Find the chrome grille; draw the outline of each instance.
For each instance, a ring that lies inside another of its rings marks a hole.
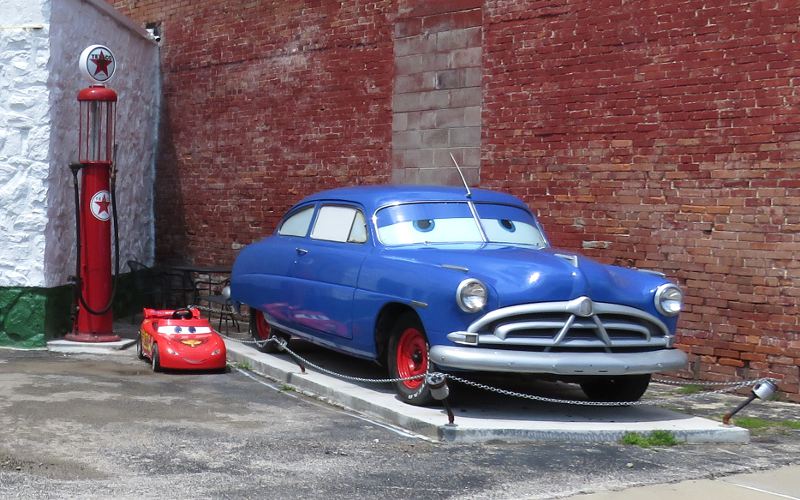
[[[518,305],[491,311],[470,325],[466,332],[455,332],[447,336],[457,343],[490,347],[502,347],[525,348],[542,351],[602,351],[609,352],[631,350],[645,350],[671,347],[673,338],[665,324],[652,315],[641,310],[616,304],[594,303],[586,296],[569,301]]]

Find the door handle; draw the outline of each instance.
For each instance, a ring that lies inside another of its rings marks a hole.
[[[296,253],[301,256],[305,255],[309,252],[308,251],[307,249],[300,248],[296,248]]]

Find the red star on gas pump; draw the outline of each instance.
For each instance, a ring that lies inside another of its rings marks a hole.
[[[103,199],[97,200],[96,199],[95,204],[99,207],[98,212],[97,210],[98,215],[104,213],[109,214],[109,212],[108,208],[110,204],[110,200],[109,202],[105,197]]]
[[[95,56],[92,56],[92,61],[96,66],[95,70],[94,75],[96,75],[102,71],[108,78],[109,74],[108,71],[108,67],[112,61],[112,57],[107,57],[101,50],[99,54]]]

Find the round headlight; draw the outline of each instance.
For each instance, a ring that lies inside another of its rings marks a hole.
[[[656,307],[659,312],[667,316],[675,316],[681,311],[682,307],[683,294],[680,289],[675,285],[670,283],[659,286],[656,290],[654,301]]]
[[[456,300],[459,307],[464,311],[470,313],[478,312],[484,308],[487,302],[488,294],[487,290],[484,284],[475,279],[466,279],[459,284],[456,294]]]

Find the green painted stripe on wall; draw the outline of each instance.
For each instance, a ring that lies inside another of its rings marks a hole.
[[[27,287],[0,287],[0,347],[31,348],[45,347],[47,341],[62,337],[72,329],[70,311],[72,304],[72,286],[66,285],[61,287],[49,288]],[[133,273],[120,275],[113,308],[115,317],[121,317],[141,309],[141,298],[142,290],[137,290],[134,284]]]
[[[63,336],[70,327],[70,320],[69,313],[71,301],[71,288],[67,286],[52,288],[6,287],[0,288],[0,346],[24,348],[44,347],[47,340]]]

